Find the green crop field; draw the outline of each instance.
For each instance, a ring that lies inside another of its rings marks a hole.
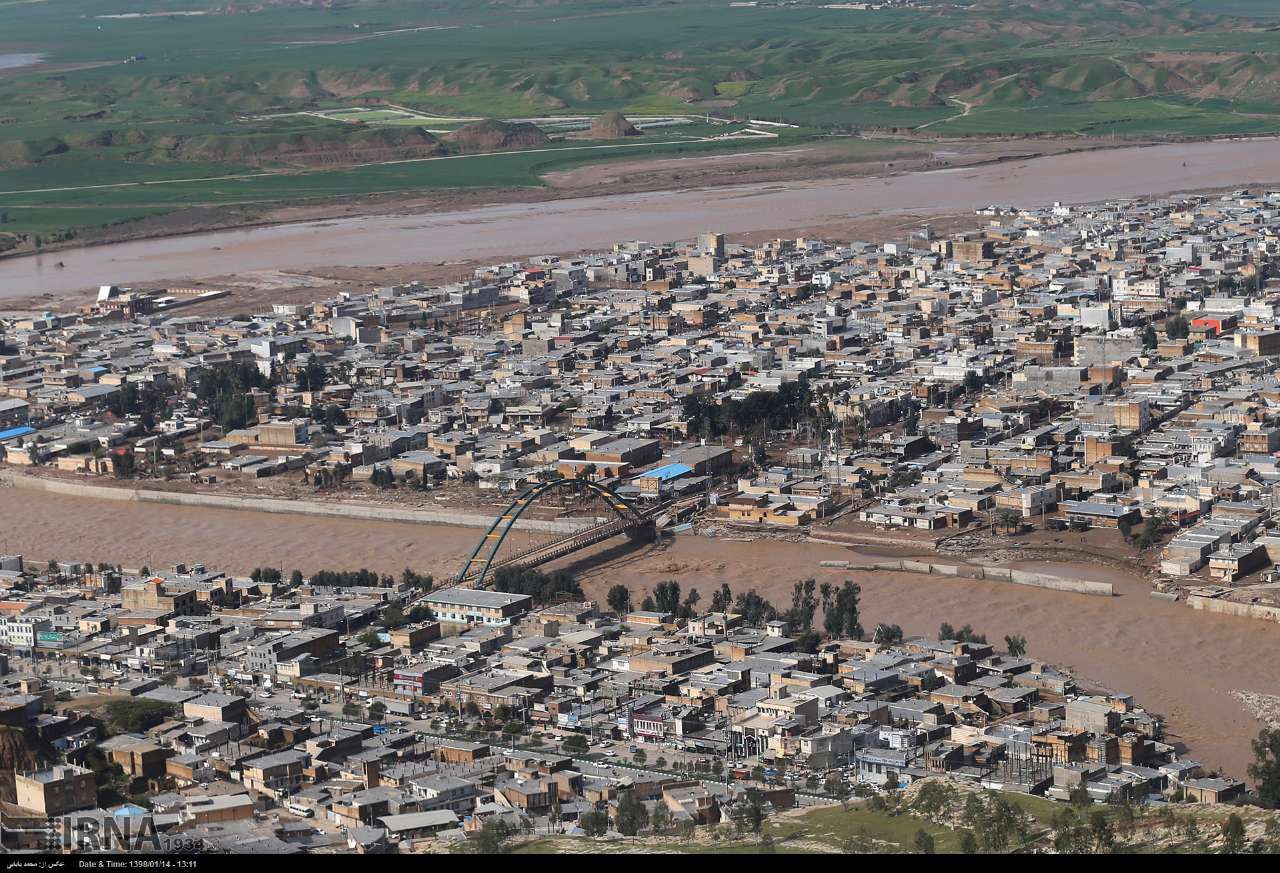
[[[539,173],[555,164],[542,149],[573,146],[573,162],[684,148],[721,151],[760,147],[758,140],[694,143],[710,125],[650,129],[646,141],[690,140],[688,144],[612,150],[585,148],[584,125],[543,121],[543,133],[504,128],[466,137],[474,120],[596,116],[600,114],[714,116],[725,133],[751,118],[797,123],[789,141],[831,131],[887,130],[931,136],[1063,134],[1116,137],[1180,137],[1280,133],[1280,4],[1267,0],[919,0],[911,6],[871,11],[764,0],[749,8],[721,0],[277,0],[262,5],[203,0],[49,0],[0,5],[0,207],[9,217],[0,234],[88,227],[101,216],[111,223],[195,203],[263,202],[408,189],[539,184]],[[100,186],[225,176],[238,178],[154,186]],[[429,157],[451,159],[414,165],[391,163]],[[44,188],[76,188],[68,192],[10,193]],[[534,151],[521,158],[487,153]]]

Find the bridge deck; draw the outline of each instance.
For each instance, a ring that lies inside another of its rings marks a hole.
[[[490,563],[486,575],[504,567],[518,566],[530,568],[540,566],[611,538],[654,523],[655,518],[661,513],[663,507],[655,507],[628,518],[615,518],[547,543],[539,544],[521,552]],[[478,580],[482,571],[473,565],[483,563],[484,559],[479,556],[458,577],[455,586],[470,586]]]

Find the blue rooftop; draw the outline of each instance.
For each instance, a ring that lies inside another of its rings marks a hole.
[[[671,480],[692,472],[693,468],[687,465],[678,463],[673,463],[645,472],[636,478],[656,478],[663,481]]]
[[[0,441],[4,441],[26,436],[36,432],[35,428],[28,426],[22,426],[6,430],[0,432]]]

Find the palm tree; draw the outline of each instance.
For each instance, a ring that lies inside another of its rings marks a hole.
[[[1001,528],[1008,532],[1015,532],[1021,528],[1023,517],[1020,511],[1010,508],[1003,508],[997,511],[996,517]]]

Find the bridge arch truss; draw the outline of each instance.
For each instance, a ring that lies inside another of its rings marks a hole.
[[[564,542],[569,544],[580,535],[595,539],[628,531],[648,523],[648,518],[613,490],[589,479],[579,478],[558,478],[532,485],[523,491],[493,520],[457,575],[455,584],[481,588],[494,564],[519,563],[520,556],[499,563],[496,559],[502,546],[527,509],[546,495],[556,491],[592,492],[601,498],[615,516],[612,520],[565,536]],[[533,551],[545,551],[547,545]]]

